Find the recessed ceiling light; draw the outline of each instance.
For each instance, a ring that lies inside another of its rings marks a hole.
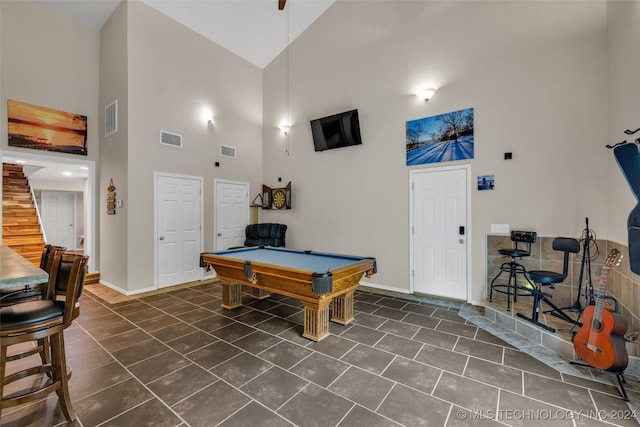
[[[22,164],[26,164],[26,161],[22,160],[15,160],[16,163]]]
[[[72,176],[72,173],[68,171],[64,171],[62,174],[65,176]]]
[[[88,166],[80,166],[80,169],[83,170],[88,170]]]

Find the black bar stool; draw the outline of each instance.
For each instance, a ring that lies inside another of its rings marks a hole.
[[[543,270],[534,270],[526,273],[527,279],[534,282],[536,285],[532,293],[534,297],[531,317],[527,317],[521,313],[517,313],[517,316],[534,324],[550,332],[556,332],[556,329],[549,326],[539,321],[540,303],[544,302],[551,307],[550,313],[555,316],[575,325],[582,326],[582,323],[570,317],[550,301],[551,295],[542,291],[542,286],[549,286],[550,289],[554,289],[554,285],[564,282],[567,277],[569,270],[569,257],[570,253],[576,253],[580,252],[580,244],[576,239],[563,237],[554,238],[552,245],[553,249],[563,253],[563,271],[559,272]]]
[[[534,286],[526,276],[526,270],[524,266],[516,262],[516,260],[530,255],[531,249],[531,244],[536,242],[537,237],[537,233],[528,231],[519,231],[513,230],[511,233],[511,239],[515,247],[498,249],[498,253],[502,255],[510,258],[510,261],[502,264],[498,273],[491,282],[489,300],[491,303],[494,290],[507,295],[507,311],[511,311],[511,298],[516,303],[518,295],[527,296],[531,296],[531,290]],[[520,273],[531,286],[529,289],[517,286],[517,274]],[[496,284],[497,279],[505,272],[509,274],[507,284]],[[519,289],[524,292],[518,293]]]

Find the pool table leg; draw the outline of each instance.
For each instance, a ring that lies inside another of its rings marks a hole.
[[[355,291],[349,291],[349,292],[335,297],[333,300],[331,321],[344,325],[350,323],[354,318],[354,295]]]
[[[252,297],[260,300],[268,298],[270,296],[270,292],[260,288],[252,288]]]
[[[223,283],[222,286],[223,288],[222,293],[223,299],[222,303],[222,307],[226,309],[233,309],[242,306],[242,285],[238,283]]]
[[[330,300],[315,302],[303,302],[304,308],[304,331],[302,336],[317,342],[321,340],[330,334],[329,329],[329,306]]]

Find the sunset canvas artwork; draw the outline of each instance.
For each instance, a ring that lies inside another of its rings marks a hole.
[[[10,146],[83,155],[87,155],[87,120],[86,116],[29,104],[13,100],[8,100],[8,142]]]

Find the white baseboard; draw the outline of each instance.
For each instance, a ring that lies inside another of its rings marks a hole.
[[[383,290],[401,293],[406,294],[410,294],[409,290],[407,289],[398,288],[376,283],[368,282],[362,282],[361,280],[360,285],[363,286],[378,289]]]
[[[100,279],[99,283],[122,294],[126,296],[130,296],[138,294],[158,290],[154,287],[150,287],[136,290],[130,291],[123,290],[123,289],[106,281]]]

